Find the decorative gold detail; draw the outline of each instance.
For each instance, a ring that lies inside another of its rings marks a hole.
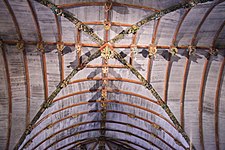
[[[111,23],[108,21],[104,21],[104,28],[106,31],[110,30],[111,26]]]
[[[30,134],[33,128],[32,125],[28,125],[28,126],[25,132],[26,135]]]
[[[102,89],[102,93],[101,94],[102,98],[106,99],[107,97],[107,90],[106,89]]]
[[[107,0],[109,1],[106,1],[105,6],[105,11],[107,12],[112,8],[112,4],[111,0]]]
[[[78,117],[80,115],[76,114],[71,116],[73,119]]]
[[[135,34],[136,34],[136,33],[139,29],[139,27],[135,25],[130,26],[132,27],[127,31],[128,34],[132,34],[130,33]]]
[[[152,44],[150,44],[148,51],[149,49],[149,58],[151,58],[155,57],[157,53],[157,49],[156,45]]]
[[[189,45],[188,48],[189,57],[191,55],[195,55],[196,49],[196,47],[194,46]]]
[[[60,52],[62,52],[64,48],[64,43],[62,42],[57,42],[57,50]]]
[[[108,73],[108,67],[104,67],[103,66],[102,71],[104,74]]]
[[[102,49],[101,53],[101,57],[108,60],[109,59],[114,57],[114,55],[113,51],[108,44]]]
[[[53,124],[51,124],[47,126],[47,129],[49,129],[53,127]]]
[[[16,45],[17,49],[22,52],[23,51],[24,51],[25,46],[25,42],[23,41],[18,41]]]
[[[131,44],[130,46],[131,52],[135,55],[138,53],[137,46],[136,44]]]
[[[161,128],[159,125],[155,124],[151,125],[156,129],[160,130]]]
[[[33,141],[31,140],[27,141],[29,142],[24,146],[24,148],[28,148]]]
[[[81,52],[82,45],[80,44],[75,44],[76,52],[79,53]]]
[[[37,51],[39,51],[43,53],[44,53],[44,43],[42,42],[38,42],[37,45]]]
[[[128,114],[128,117],[133,118],[137,117],[133,114]]]
[[[209,52],[211,54],[209,55],[217,56],[218,54],[218,49],[214,48],[210,48]]]
[[[106,108],[107,104],[103,102],[102,104],[101,102],[101,107],[104,108]]]
[[[169,50],[169,53],[173,56],[177,54],[178,53],[178,49],[174,46],[171,46]]]

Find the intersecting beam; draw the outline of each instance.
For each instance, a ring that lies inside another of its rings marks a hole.
[[[87,138],[85,139],[77,140],[73,142],[60,147],[55,150],[61,150],[66,148],[68,150],[75,150],[73,149],[79,146],[80,148],[81,145],[93,143],[97,141],[97,139],[95,138]],[[79,150],[86,150],[88,149],[83,149],[79,148]],[[74,146],[70,148],[67,147],[72,145]],[[76,145],[73,145],[74,143]]]
[[[82,47],[90,47],[99,48],[101,47],[97,44],[89,43],[80,43]],[[113,48],[130,48],[130,45],[126,44],[112,44]],[[11,45],[16,45],[18,42],[18,40],[3,40],[3,43]],[[168,49],[171,47],[168,45],[156,45],[156,48],[161,49]],[[35,41],[25,41],[23,42],[27,45],[35,45],[39,42]],[[43,41],[45,45],[56,45],[57,43],[58,42],[48,41]],[[209,49],[212,47],[204,46],[196,46],[196,49],[203,50]],[[64,41],[64,45],[67,46],[73,46],[77,43],[73,42],[68,42]],[[139,44],[137,44],[137,48],[147,48],[145,49],[149,48],[149,45]],[[177,48],[180,49],[186,49],[190,46],[188,45],[178,45]],[[217,49],[222,50],[224,49],[218,47]]]

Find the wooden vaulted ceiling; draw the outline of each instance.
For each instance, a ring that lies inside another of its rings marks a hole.
[[[222,126],[225,120],[222,116],[225,112],[223,106],[225,97],[224,92],[224,47],[225,22],[224,17],[225,4],[223,0],[218,0],[200,4],[194,7],[190,7],[193,3],[189,2],[185,9],[181,7],[162,17],[160,12],[179,3],[184,2],[178,0],[150,1],[90,1],[77,2],[63,1],[53,1],[58,7],[48,5],[54,13],[49,9],[35,1],[14,1],[2,0],[1,4],[3,9],[0,23],[1,53],[1,83],[1,127],[5,134],[1,135],[0,144],[2,149],[13,149],[13,147],[23,149],[111,149],[184,149],[193,144],[195,149],[224,149],[223,134],[225,130]],[[160,17],[152,17],[150,23],[140,27],[132,34],[122,38],[119,44],[110,41],[117,34],[125,34],[121,30],[128,28],[133,30],[137,28],[131,25],[150,14],[153,16],[158,13]],[[83,21],[83,29],[79,24],[74,27],[71,22],[64,20],[62,15],[61,8],[77,14],[74,16]],[[109,45],[115,52],[114,57],[122,63],[117,62],[112,59],[98,58],[105,47],[103,46],[109,40]],[[96,35],[90,34],[92,27],[95,33],[104,38],[96,43],[90,40]],[[148,57],[151,48],[158,48],[157,56]],[[111,24],[110,30],[104,30],[104,21]],[[178,48],[178,52],[174,55],[170,52],[172,48]],[[156,94],[149,83],[153,85],[163,100]],[[66,77],[72,71],[76,78]],[[176,116],[184,130],[180,126],[172,114]],[[197,49],[192,54],[187,50]],[[29,16],[33,20],[27,20],[24,16]],[[86,25],[92,26],[85,31]],[[88,8],[89,12],[85,12],[83,8]],[[147,36],[152,38],[147,40]]]

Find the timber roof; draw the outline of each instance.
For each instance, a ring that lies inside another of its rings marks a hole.
[[[160,149],[164,150],[193,148],[194,149],[225,149],[225,88],[224,76],[225,72],[225,0],[219,0],[210,1],[204,0],[111,0],[49,0],[0,0],[0,54],[0,149],[66,149],[87,150],[104,149],[110,150],[119,149]],[[111,51],[110,59],[105,56]]]

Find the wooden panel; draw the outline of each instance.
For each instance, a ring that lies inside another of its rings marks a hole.
[[[25,129],[26,123],[26,109],[23,108],[26,108],[26,96],[25,77],[25,72],[23,58],[23,53],[20,51],[14,46],[8,46],[8,44],[5,48],[8,62],[10,76],[12,93],[12,128],[11,132],[10,145],[9,149],[12,149],[13,147],[19,139],[21,134],[22,134]]]
[[[181,55],[180,54],[184,53],[184,50],[180,49],[179,48],[179,53],[181,53],[171,58],[172,64],[168,86],[168,99],[167,101],[168,105],[176,117],[179,121],[180,123],[180,96],[182,91],[180,90],[182,86],[183,75],[185,62],[186,62],[186,57]]]
[[[0,49],[0,82],[1,83],[0,86],[0,127],[1,125],[0,132],[1,132],[0,137],[0,149],[5,149],[6,147],[7,140],[8,122],[8,116],[9,110],[8,112],[9,104],[9,97],[7,87],[8,87],[7,83],[6,70],[3,55],[3,51]]]
[[[206,58],[205,57],[203,54],[207,54],[205,53],[201,54],[199,49],[196,56],[191,56],[190,59],[192,60],[190,64],[189,72],[187,78],[187,82],[185,95],[184,104],[184,119],[185,131],[192,137],[193,143],[196,147],[196,149],[200,149],[201,148],[200,145],[198,119],[199,121],[198,114],[198,100],[200,89],[201,80],[203,69],[204,63]],[[197,56],[199,58],[195,61],[194,61]]]
[[[191,40],[193,33],[194,35],[195,30],[200,22],[202,18],[210,6],[210,4],[200,4],[190,10],[190,11],[184,20],[184,21],[180,29],[180,31],[177,37],[177,43],[179,43],[179,45],[189,45],[191,44]]]
[[[208,146],[205,146],[205,150],[216,149],[215,139],[215,135],[214,116],[215,111],[214,109],[214,105],[215,105],[213,100],[215,96],[217,84],[217,78],[220,67],[221,61],[221,57],[214,57],[212,56],[208,66],[209,66],[208,74],[206,74],[205,91],[203,91],[204,96],[203,105],[203,126],[204,144]]]
[[[33,21],[30,9],[29,9],[27,1],[21,1],[19,4],[17,0],[10,0],[9,2],[12,8],[17,19],[18,24],[20,28],[20,31],[22,35],[24,40],[37,40],[37,35]],[[13,39],[15,39],[14,37]]]
[[[34,46],[27,46],[26,48],[27,52],[28,66],[30,78],[31,90],[31,100],[30,98],[31,104],[31,109],[30,119],[32,119],[36,113],[40,106],[44,100],[44,93],[43,78],[41,60],[41,53],[36,51],[36,47]]]

